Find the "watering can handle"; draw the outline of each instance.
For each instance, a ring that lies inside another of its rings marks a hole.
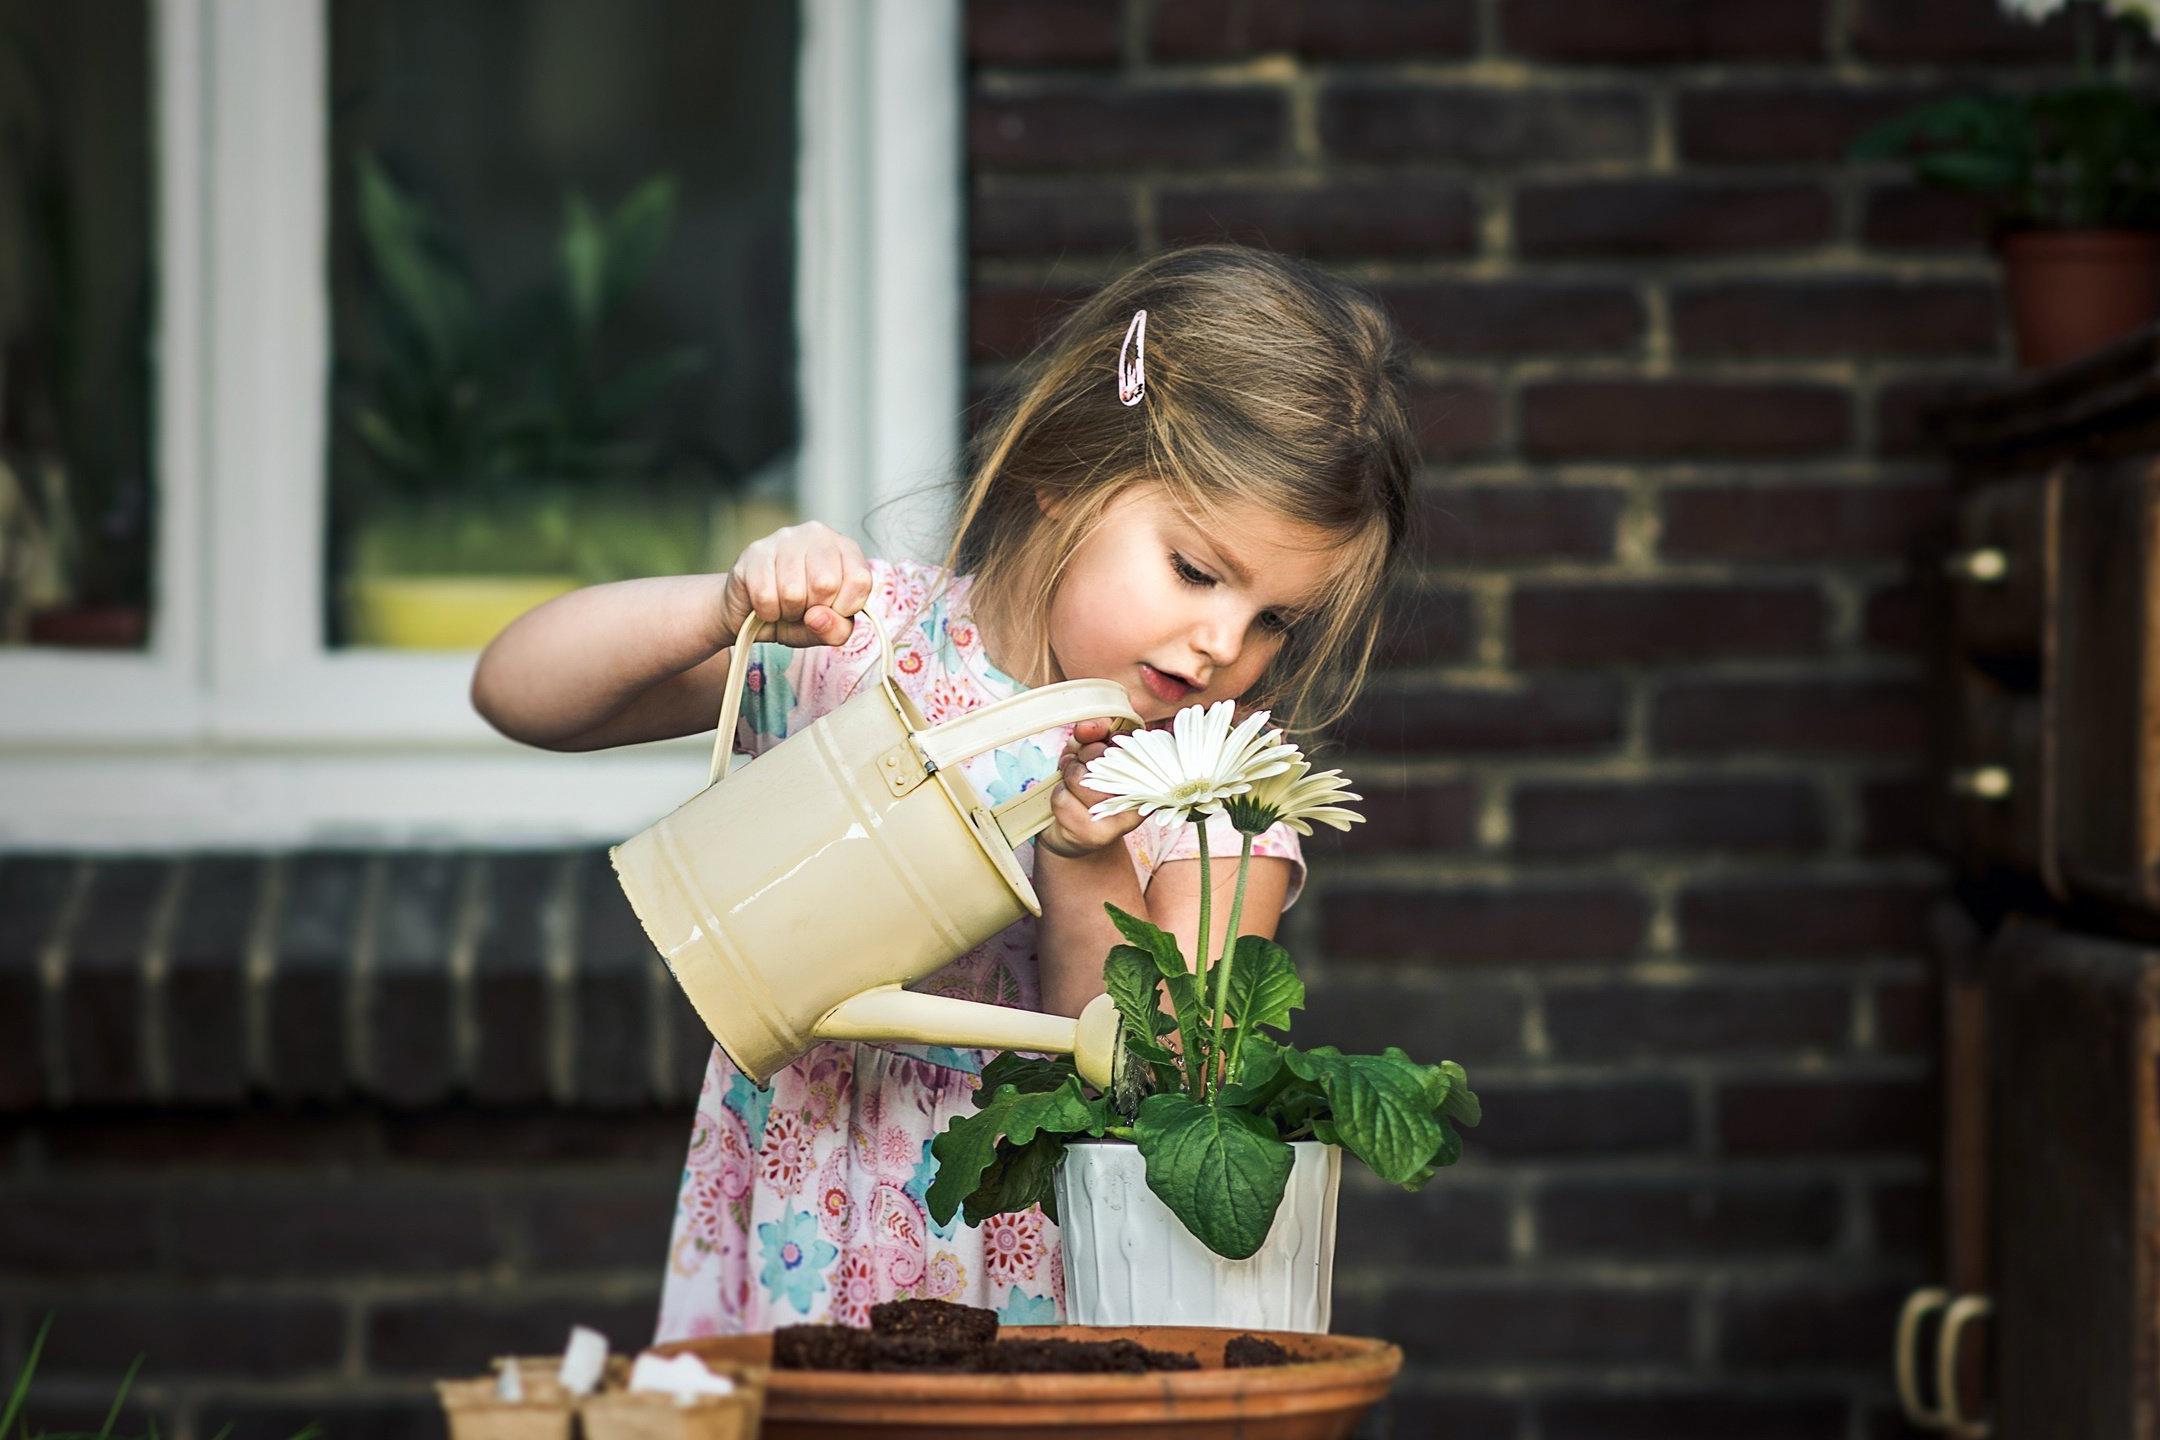
[[[753,611],[744,619],[733,644],[707,784],[708,788],[723,777],[731,750],[752,650],[757,633],[766,623]],[[882,625],[872,611],[866,608],[854,618],[868,621],[877,640],[879,655],[878,673],[884,682],[890,684],[890,641]]]

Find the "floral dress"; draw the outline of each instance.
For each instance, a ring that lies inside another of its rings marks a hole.
[[[821,1043],[758,1089],[714,1045],[703,1082],[674,1216],[656,1342],[823,1320],[865,1325],[871,1305],[894,1298],[939,1298],[994,1308],[1007,1324],[1056,1323],[1063,1315],[1064,1275],[1055,1226],[1037,1209],[991,1217],[980,1227],[932,1221],[925,1200],[936,1166],[930,1143],[953,1116],[973,1112],[972,1096],[991,1051],[918,1044]],[[915,563],[874,561],[871,605],[892,637],[898,681],[932,725],[1023,688],[989,662],[968,611],[965,577],[932,598],[939,572]],[[875,681],[876,645],[870,626],[860,625],[838,649],[759,645],[750,664],[737,748],[755,756]],[[1034,918],[1026,917],[911,988],[1022,1008],[1039,1008]],[[963,762],[964,774],[996,804],[1052,778],[1070,731],[1052,730]],[[1151,820],[1126,838],[1143,890],[1159,864],[1198,855],[1193,826]],[[1279,826],[1256,838],[1255,853],[1291,860],[1293,899],[1304,869],[1295,834]],[[1236,858],[1238,839],[1218,817],[1210,850]],[[1032,875],[1033,843],[1016,852],[1022,869]]]

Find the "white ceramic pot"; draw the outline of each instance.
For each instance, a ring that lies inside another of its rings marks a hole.
[[[1274,1224],[1261,1248],[1246,1260],[1228,1260],[1205,1247],[1146,1185],[1143,1155],[1130,1143],[1081,1141],[1069,1145],[1054,1176],[1069,1323],[1093,1325],[1167,1324],[1326,1332],[1329,1326],[1341,1158],[1340,1148],[1313,1141],[1293,1142],[1294,1164]]]

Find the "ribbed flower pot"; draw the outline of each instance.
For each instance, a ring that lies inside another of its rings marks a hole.
[[[2031,230],[2011,231],[1998,239],[2020,365],[2029,369],[2045,368],[2085,355],[2152,322],[2160,311],[2160,232],[2129,230]]]
[[[1259,1251],[1244,1260],[1229,1260],[1210,1251],[1147,1187],[1143,1157],[1137,1147],[1121,1141],[1079,1141],[1068,1145],[1054,1179],[1065,1271],[1067,1320],[1079,1325],[1199,1325],[1325,1333],[1329,1327],[1341,1149],[1313,1141],[1293,1142],[1294,1165],[1272,1229]]]

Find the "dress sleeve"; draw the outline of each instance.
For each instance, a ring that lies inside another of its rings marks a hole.
[[[1144,822],[1126,837],[1142,890],[1146,890],[1158,868],[1169,861],[1199,859],[1198,831],[1193,823],[1168,819],[1159,814]],[[1254,838],[1253,855],[1288,860],[1293,868],[1284,903],[1285,911],[1299,898],[1307,872],[1298,835],[1287,826],[1278,823]],[[1207,822],[1211,865],[1236,867],[1243,839],[1226,816],[1216,814]]]

